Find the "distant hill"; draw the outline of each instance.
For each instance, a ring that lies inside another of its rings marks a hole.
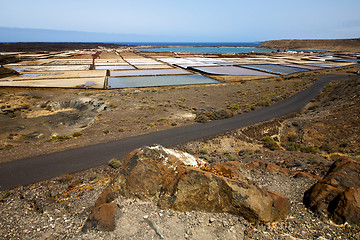
[[[296,39],[290,40],[275,40],[265,41],[257,47],[265,48],[286,49],[298,49],[321,50],[343,51],[356,52],[360,52],[360,37],[355,39],[346,39],[312,40],[300,40]]]

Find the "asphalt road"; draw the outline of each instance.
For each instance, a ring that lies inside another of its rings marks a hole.
[[[309,88],[287,99],[268,107],[267,107],[247,113],[237,115],[231,118],[200,124],[195,124],[183,127],[178,127],[167,130],[131,137],[109,142],[63,151],[45,155],[28,158],[0,164],[0,190],[11,189],[21,185],[25,185],[52,178],[67,173],[72,173],[77,172],[101,165],[106,164],[112,158],[123,158],[131,151],[145,145],[158,144],[169,147],[190,141],[204,139],[222,133],[269,120],[275,118],[294,112],[298,111],[302,108],[312,99],[317,96],[326,84],[331,81],[338,80],[342,80],[349,77],[346,75],[330,75],[326,76],[320,76],[318,80]]]

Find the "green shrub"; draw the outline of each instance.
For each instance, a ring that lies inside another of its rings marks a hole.
[[[160,118],[162,119],[158,119],[157,122],[161,122],[169,120],[166,118]]]
[[[55,141],[64,141],[70,138],[69,136],[65,135],[55,135],[57,136],[52,136],[52,140]]]
[[[81,132],[75,132],[72,134],[72,138],[76,138],[81,136],[84,134]]]
[[[263,144],[263,146],[271,150],[275,150],[280,148],[279,147],[277,143],[274,139],[269,136],[265,136],[262,140]]]
[[[313,153],[314,154],[318,152],[318,149],[316,147],[312,146],[301,146],[300,149],[301,152],[309,153]]]
[[[229,106],[228,104],[226,108],[229,109],[239,110],[240,108],[239,104],[230,104]]]
[[[295,142],[298,141],[298,136],[296,134],[292,133],[287,136],[287,141],[291,142]]]
[[[302,146],[298,143],[294,143],[293,142],[289,143],[283,143],[280,145],[288,151],[299,151],[301,147]]]

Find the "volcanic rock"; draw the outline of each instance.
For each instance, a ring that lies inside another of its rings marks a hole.
[[[355,224],[359,225],[360,221],[360,188],[349,187],[342,193],[337,196],[331,203],[328,210],[330,213],[331,218],[334,222],[338,224],[342,224],[347,221],[351,224]]]
[[[304,193],[303,201],[306,207],[318,214],[328,216],[336,223],[341,224],[347,222],[354,224],[360,225],[360,197],[359,193],[360,181],[360,162],[352,159],[341,159],[333,163],[328,172],[321,180]]]
[[[85,232],[91,229],[96,229],[102,231],[111,231],[115,230],[115,217],[116,207],[117,207],[115,203],[106,203],[95,207],[88,218],[82,229]]]
[[[160,208],[165,209],[169,208],[180,211],[185,211],[226,212],[241,216],[251,222],[264,221],[276,221],[282,219],[288,214],[289,208],[289,202],[287,198],[280,194],[260,189],[254,185],[249,185],[239,180],[239,164],[235,162],[224,163],[218,166],[210,168],[205,160],[193,156],[187,153],[181,151],[165,148],[159,145],[148,146],[135,150],[125,157],[123,167],[119,170],[120,174],[113,180],[100,196],[97,204],[105,204],[112,201],[118,193],[126,197],[136,197],[142,199],[155,201]]]

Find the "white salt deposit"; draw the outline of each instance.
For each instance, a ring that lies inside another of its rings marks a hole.
[[[190,154],[178,150],[170,149],[163,147],[160,145],[153,145],[155,146],[150,146],[149,149],[161,150],[165,151],[168,155],[171,155],[175,157],[181,161],[185,165],[193,167],[200,167],[205,165],[207,163],[201,159],[195,157]]]

